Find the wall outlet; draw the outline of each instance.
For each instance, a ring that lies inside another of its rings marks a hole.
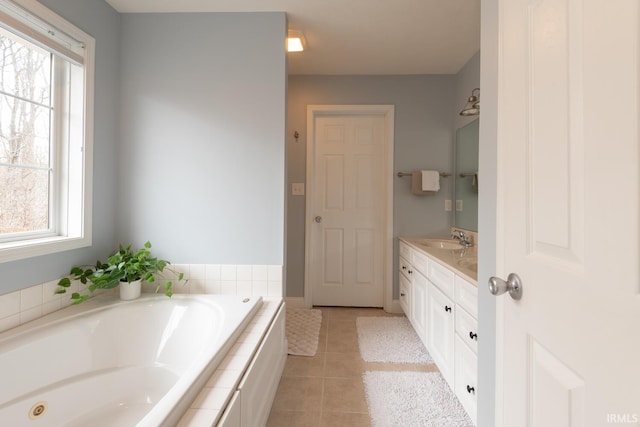
[[[452,211],[452,200],[447,199],[446,201],[445,199],[445,211],[450,212],[448,211]]]
[[[456,200],[456,211],[463,211],[463,200]]]
[[[292,195],[297,196],[301,196],[305,194],[305,184],[303,183],[292,183]]]

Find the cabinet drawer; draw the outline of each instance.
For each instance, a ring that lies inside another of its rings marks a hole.
[[[414,269],[420,271],[423,275],[427,276],[429,272],[428,267],[430,262],[428,257],[420,252],[415,250],[411,250],[411,256],[410,261]]]
[[[466,310],[473,318],[477,319],[477,286],[457,276],[455,278],[455,302]]]
[[[405,243],[401,241],[399,243],[399,256],[405,258],[406,260],[410,260],[411,248]]]
[[[428,279],[450,298],[454,300],[454,273],[450,270],[436,262],[433,261],[428,263],[428,273],[427,275]]]
[[[411,266],[407,259],[400,257],[399,260],[399,269],[400,273],[406,277],[408,279],[412,278],[411,277]]]
[[[456,332],[464,343],[467,344],[472,351],[477,355],[477,320],[472,317],[464,310],[459,307],[458,308],[455,313],[455,326]]]
[[[463,344],[459,337],[456,335],[455,348],[455,393],[464,408],[474,424],[476,424],[477,404],[477,356]]]

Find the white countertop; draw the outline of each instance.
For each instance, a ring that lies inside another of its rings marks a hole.
[[[477,247],[475,246],[469,248],[449,249],[444,249],[429,247],[420,244],[420,240],[430,237],[400,237],[400,240],[409,245],[414,249],[420,252],[451,269],[457,274],[466,280],[477,286],[477,269],[472,269],[468,267],[469,261],[476,261],[477,266]]]

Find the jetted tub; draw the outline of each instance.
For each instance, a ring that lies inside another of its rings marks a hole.
[[[171,426],[176,424],[263,302],[260,297],[245,298],[215,295],[175,295],[170,299],[163,295],[152,294],[133,301],[121,302],[111,295],[97,296],[78,306],[69,307],[37,320],[0,334],[0,426],[93,426]]]

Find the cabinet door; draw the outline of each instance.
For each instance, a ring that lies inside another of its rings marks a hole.
[[[467,347],[457,334],[455,340],[455,393],[471,419],[475,425],[476,420],[477,406],[477,358],[473,351]]]
[[[236,391],[233,396],[230,402],[227,406],[221,418],[216,427],[241,427],[241,416],[240,391]]]
[[[399,269],[400,273],[406,277],[408,279],[410,279],[410,274],[411,268],[412,268],[410,264],[406,259],[407,258],[399,257]]]
[[[399,302],[401,307],[408,319],[412,320],[411,303],[411,283],[404,274],[400,273],[399,276]]]
[[[413,270],[412,274],[411,289],[411,312],[412,314],[411,321],[418,335],[426,347],[427,341],[427,326],[428,280],[416,270]]]
[[[427,348],[450,387],[453,389],[454,369],[454,335],[455,321],[454,312],[455,308],[453,302],[446,296],[433,284],[429,282],[428,296],[427,319],[428,333],[427,331],[428,344]]]

